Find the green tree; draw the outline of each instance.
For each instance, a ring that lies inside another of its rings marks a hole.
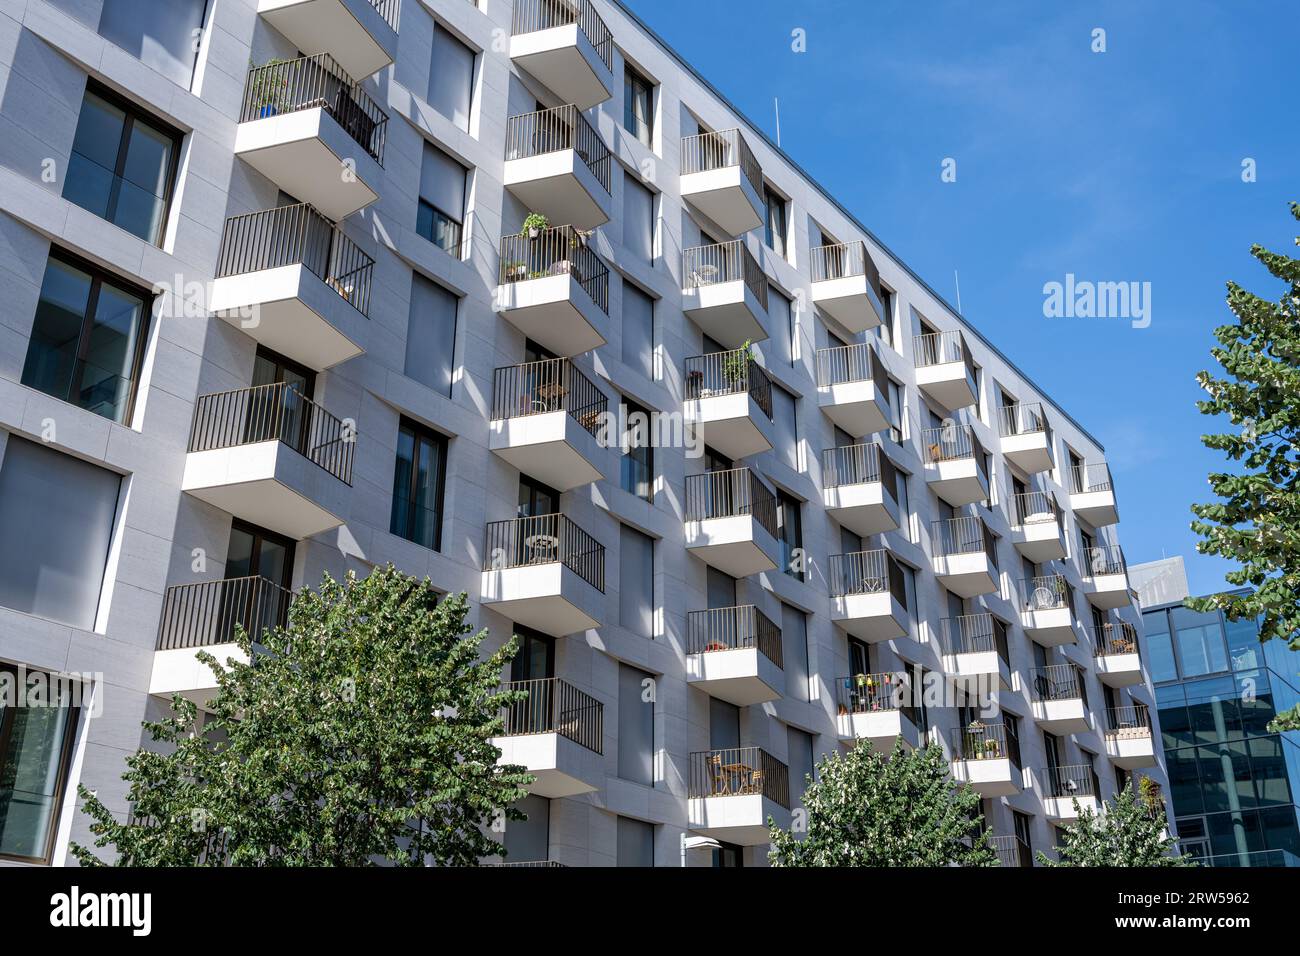
[[[1202,414],[1226,418],[1231,429],[1202,437],[1205,446],[1225,453],[1231,471],[1211,473],[1208,481],[1219,501],[1191,506],[1197,519],[1190,527],[1201,537],[1197,551],[1226,558],[1240,566],[1225,576],[1231,584],[1254,588],[1250,595],[1219,594],[1186,602],[1198,611],[1222,610],[1230,620],[1259,619],[1261,641],[1285,638],[1293,649],[1300,649],[1300,260],[1254,245],[1251,251],[1271,275],[1288,286],[1276,304],[1229,282],[1227,301],[1237,320],[1214,330],[1219,344],[1211,353],[1227,375],[1221,378],[1201,370],[1196,379],[1210,397],[1197,403]],[[1300,708],[1278,716],[1277,727],[1300,730]],[[1300,203],[1291,203],[1292,216],[1300,221]]]
[[[1080,810],[1078,800],[1073,801],[1078,820],[1066,828],[1067,838],[1057,849],[1060,861],[1052,860],[1040,852],[1037,859],[1041,865],[1053,867],[1185,867],[1197,865],[1191,857],[1175,855],[1176,843],[1167,833],[1163,799],[1157,794],[1140,796],[1130,787],[1119,792],[1103,813],[1096,813],[1090,808]]]
[[[486,632],[471,633],[464,594],[439,599],[430,586],[388,565],[359,580],[351,572],[342,583],[326,576],[320,590],[299,592],[292,604],[287,628],[263,632],[253,663],[220,663],[208,652],[199,656],[215,673],[218,688],[208,720],[201,723],[193,703],[176,696],[170,718],[144,724],[158,747],[141,749],[126,760],[132,818],[122,824],[85,787],[80,790],[98,848],[115,847],[117,865],[153,866],[234,865],[280,866],[367,865],[374,863],[470,865],[500,849],[487,832],[498,813],[515,820],[523,816],[511,807],[532,778],[520,767],[497,767],[500,752],[489,739],[502,730],[501,708],[524,695],[499,691],[500,674],[517,647],[515,640],[484,659],[479,654]],[[75,844],[72,850],[83,865],[103,865],[91,849]],[[240,629],[235,642],[249,655],[249,636]]]
[[[929,746],[913,751],[905,750],[900,740],[889,757],[874,752],[868,741],[860,741],[846,754],[833,753],[820,760],[815,781],[810,777],[802,800],[807,832],[800,837],[769,822],[772,865],[787,867],[853,866],[902,867],[958,865],[993,866],[997,858],[983,837],[978,793],[953,783],[941,747]]]

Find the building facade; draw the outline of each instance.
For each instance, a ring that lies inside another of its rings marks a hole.
[[[496,643],[518,632],[524,646],[505,679],[525,683],[531,703],[506,717],[502,756],[535,772],[527,820],[504,833],[509,863],[763,865],[767,816],[790,821],[817,757],[865,738],[878,748],[941,742],[959,779],[978,789],[1002,861],[1020,866],[1057,843],[1057,828],[1140,773],[1165,781],[1144,650],[1117,531],[1116,495],[1099,443],[623,6],[596,0],[0,0],[0,316],[0,660],[9,675],[82,674],[60,707],[8,706],[0,739],[0,861],[59,864],[88,828],[72,797],[79,782],[125,817],[124,760],[174,692],[207,702],[214,681],[193,659],[199,646],[225,654],[234,622],[256,630],[281,620],[293,589],[389,562],[447,592],[467,592]]]

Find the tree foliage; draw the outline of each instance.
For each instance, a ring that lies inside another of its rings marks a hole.
[[[861,739],[847,754],[831,753],[818,764],[817,779],[809,783],[803,797],[807,833],[800,834],[775,827],[769,819],[771,843],[770,860],[773,866],[794,867],[848,866],[907,867],[951,865],[994,866],[996,857],[984,838],[979,796],[974,790],[954,784],[941,748],[933,745],[909,752],[899,740],[890,756],[874,753],[869,742]]]
[[[1078,800],[1073,801],[1078,820],[1066,828],[1067,837],[1063,846],[1056,847],[1060,860],[1052,860],[1040,852],[1037,859],[1041,865],[1053,867],[1184,867],[1197,865],[1191,857],[1175,855],[1176,843],[1167,833],[1163,797],[1140,796],[1129,787],[1119,792],[1100,814],[1090,808],[1080,809]]]
[[[501,669],[514,654],[515,641],[482,660],[479,651],[486,633],[471,634],[464,594],[439,598],[428,585],[389,566],[358,580],[351,572],[342,583],[327,576],[318,591],[305,590],[294,597],[287,628],[263,631],[251,663],[219,662],[209,653],[199,655],[215,674],[218,691],[206,721],[201,722],[194,704],[177,695],[169,718],[144,724],[155,742],[127,759],[131,819],[123,824],[85,788],[80,790],[98,848],[114,847],[117,865],[152,866],[235,865],[286,866],[397,864],[471,865],[500,849],[487,833],[495,816],[521,817],[510,805],[524,796],[530,777],[521,767],[497,767],[500,752],[489,740],[502,729],[501,708],[522,695],[499,691]],[[73,851],[83,866],[103,863],[89,848],[74,844]],[[245,655],[253,652],[248,635],[241,628],[234,639]]]

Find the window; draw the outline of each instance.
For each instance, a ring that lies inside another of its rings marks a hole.
[[[454,369],[454,350],[459,299],[453,294],[418,273],[413,275],[408,323],[404,374],[443,395],[450,396]]]
[[[1032,859],[1032,839],[1031,835],[1032,817],[1020,811],[1012,810],[1011,812],[1015,835],[1025,846],[1027,855]]]
[[[893,293],[881,285],[880,290],[880,298],[884,313],[880,330],[880,337],[882,342],[897,350],[894,334],[893,323],[893,308],[894,300]]]
[[[782,490],[777,490],[777,512],[778,528],[782,557],[782,569],[788,574],[800,580],[804,580],[804,557],[802,551],[802,536],[800,502]]]
[[[623,177],[624,189],[624,243],[632,254],[644,262],[654,264],[654,194],[626,172]]]
[[[628,492],[649,501],[653,500],[654,462],[653,456],[652,425],[654,420],[650,411],[624,397],[627,429],[624,434],[624,450],[621,460],[621,487]]]
[[[0,857],[44,864],[50,858],[78,722],[79,709],[74,702],[80,695],[76,684],[44,674],[26,673],[23,679],[12,665],[0,663]],[[41,706],[26,706],[29,699],[39,693],[44,697]]]
[[[788,767],[791,807],[799,807],[807,785],[807,781],[814,773],[814,741],[812,735],[793,727],[787,727],[787,738]]]
[[[743,848],[736,845],[723,843],[719,848],[712,850],[712,867],[717,868],[743,868]]]
[[[89,631],[95,624],[121,488],[121,476],[40,444],[10,435],[0,458],[0,605]]]
[[[132,414],[138,376],[143,357],[150,303],[146,294],[53,248],[46,268],[21,383],[123,425]]]
[[[629,65],[625,70],[624,125],[625,129],[633,134],[637,140],[647,147],[653,148],[653,84]]]
[[[191,85],[197,53],[197,40],[204,21],[206,0],[109,0],[103,3],[98,29],[99,34],[186,89]]]
[[[905,412],[904,389],[900,384],[892,379],[888,379],[888,411],[890,423],[889,436],[892,441],[900,444],[910,436],[906,427],[907,419]]]
[[[1162,610],[1143,614],[1143,624],[1146,643],[1147,659],[1152,679],[1155,683],[1177,680],[1178,676],[1170,635],[1167,612]]]
[[[791,300],[769,283],[768,292],[768,310],[771,320],[770,324],[773,334],[773,340],[780,352],[779,358],[792,366],[794,365],[795,351],[794,345],[797,332],[795,315]]]
[[[786,258],[786,239],[787,235],[786,212],[786,200],[770,188],[765,186],[764,195],[766,208],[765,219],[765,243],[782,258]]]
[[[399,427],[390,530],[394,534],[433,550],[441,550],[442,513],[448,440],[412,422],[403,419]]]
[[[1226,648],[1218,613],[1201,614],[1185,608],[1175,608],[1172,614],[1178,660],[1183,679],[1229,670]]]
[[[786,694],[794,700],[807,701],[811,699],[810,675],[806,620],[806,615],[800,609],[782,603],[781,631],[783,668],[786,678]]]
[[[428,99],[429,105],[462,130],[468,131],[471,109],[476,53],[439,24],[435,22]]]
[[[654,570],[653,566],[654,542],[652,538],[626,525],[620,525],[619,585],[620,625],[639,636],[652,640],[654,623]]]
[[[740,747],[740,710],[736,705],[710,696],[709,701],[710,729],[710,749],[715,750],[735,749]]]
[[[908,488],[909,475],[900,469],[896,469],[896,499],[899,509],[900,533],[905,540],[912,541],[912,518]]]
[[[653,685],[653,676],[632,666],[619,664],[618,729],[618,777],[650,786],[654,784],[654,707],[653,696],[647,692]]]
[[[454,257],[460,258],[464,216],[467,172],[464,166],[431,144],[425,142],[423,155],[416,232]]]
[[[549,817],[550,799],[535,795],[528,795],[516,803],[515,807],[526,814],[527,820],[511,820],[507,822],[503,842],[507,852],[505,859],[509,862],[543,862],[549,858]]]
[[[652,824],[620,816],[617,820],[617,851],[616,864],[620,867],[652,867],[654,863],[654,828]]]
[[[161,242],[176,172],[179,134],[140,111],[126,100],[90,82],[84,97],[64,183],[63,198],[157,246]]]
[[[798,449],[798,439],[795,397],[782,387],[773,383],[771,389],[775,447],[775,454],[783,462],[796,470],[800,468]]]
[[[624,364],[649,378],[654,379],[654,321],[655,307],[654,300],[639,288],[625,281],[623,285],[622,347],[621,356]]]

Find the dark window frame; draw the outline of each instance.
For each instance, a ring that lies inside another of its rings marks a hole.
[[[395,529],[390,516],[390,533],[418,545],[424,546],[414,537],[415,532],[412,526],[416,513],[418,470],[417,464],[421,442],[440,446],[439,468],[436,485],[437,517],[432,550],[441,553],[443,525],[445,514],[445,501],[450,441],[447,437],[403,415],[399,420],[398,434],[405,430],[413,436],[412,466],[407,499],[412,506],[407,518],[407,527],[401,530]],[[393,499],[396,499],[397,484],[396,480],[398,456],[395,452]]]
[[[765,182],[764,187],[764,244],[784,260],[788,260],[789,250],[789,200]],[[779,234],[773,227],[773,203],[779,212],[780,226]]]
[[[629,63],[625,62],[624,81],[625,89],[623,119],[623,128],[634,136],[637,141],[648,148],[653,148],[655,92],[657,85],[644,74]],[[642,140],[639,129],[634,128],[635,117],[630,108],[643,87],[646,100],[647,117],[645,123],[646,138]]]
[[[620,456],[620,487],[626,492],[642,500],[653,503],[655,495],[655,461],[653,437],[657,413],[624,396],[622,402],[626,412],[626,419],[629,423],[634,414],[645,416],[647,434],[643,436],[645,440],[645,445],[628,446],[628,450]],[[622,462],[629,461],[645,465],[647,494],[642,495],[628,486],[627,475]],[[622,436],[627,441],[633,431],[629,428]],[[644,457],[643,463],[638,456],[638,452],[643,453]]]

